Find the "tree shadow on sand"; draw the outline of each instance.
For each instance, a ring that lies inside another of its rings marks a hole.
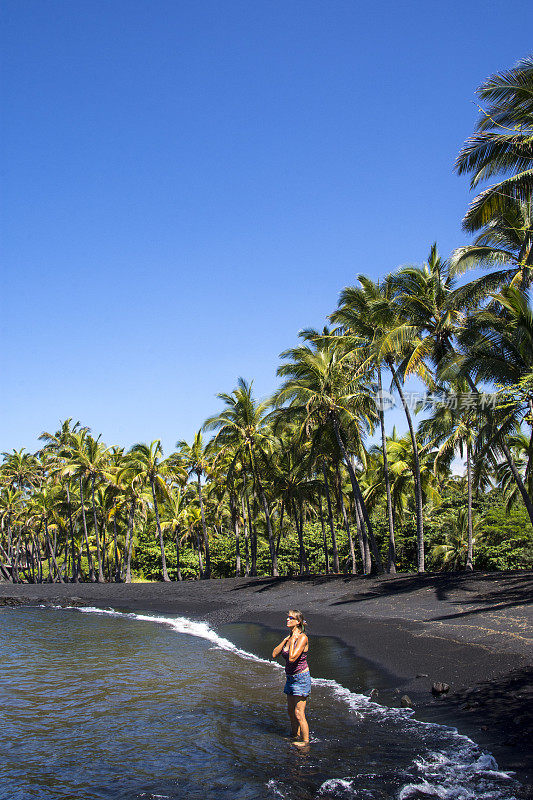
[[[443,619],[501,608],[526,605],[530,602],[533,595],[533,573],[529,571],[517,571],[510,573],[448,573],[413,575],[382,579],[367,590],[348,595],[332,603],[334,605],[362,602],[378,598],[402,595],[426,589],[433,589],[437,601],[449,601],[463,606],[468,604],[482,606],[479,608],[435,619]],[[469,593],[470,597],[464,597],[464,593]]]
[[[233,587],[232,591],[249,590],[254,590],[259,593],[265,591],[275,588],[286,583],[300,583],[312,586],[317,586],[340,580],[345,583],[350,582],[355,578],[361,580],[370,578],[370,576],[357,576],[338,574],[326,575],[303,575],[257,578],[251,578],[244,583],[237,586]]]

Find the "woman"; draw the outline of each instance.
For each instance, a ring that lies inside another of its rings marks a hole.
[[[309,729],[305,714],[306,702],[311,690],[311,679],[307,661],[308,639],[305,633],[305,621],[301,611],[290,610],[287,616],[287,623],[290,633],[273,651],[272,658],[277,658],[280,654],[285,658],[286,664],[285,668],[286,680],[284,691],[287,696],[289,718],[291,723],[292,735],[295,740],[294,745],[303,746],[309,743]]]

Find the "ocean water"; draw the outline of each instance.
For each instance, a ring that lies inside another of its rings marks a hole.
[[[307,713],[312,739],[307,753],[290,745],[282,668],[265,658],[280,636],[257,626],[229,626],[217,633],[206,624],[183,618],[90,609],[20,608],[0,611],[0,800],[74,800],[163,798],[190,800],[349,798],[355,800],[519,800],[525,796],[523,788],[471,740],[448,727],[416,721],[409,710],[389,708],[372,702],[363,692],[385,680],[330,639],[312,638],[309,659],[314,683]],[[337,678],[345,672],[343,683],[328,677],[335,663]]]

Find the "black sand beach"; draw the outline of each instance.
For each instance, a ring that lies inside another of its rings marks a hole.
[[[177,583],[26,585],[0,584],[0,605],[63,603],[182,615],[209,621],[213,627],[232,622],[255,622],[283,631],[288,607],[301,608],[307,616],[310,634],[338,637],[356,653],[392,675],[398,700],[407,693],[413,704],[417,718],[455,726],[494,754],[501,768],[515,770],[522,783],[533,784],[532,734],[533,730],[533,690],[531,606],[533,571],[496,573],[403,575],[374,577],[346,576],[295,578],[246,578]],[[433,682],[444,682],[451,687],[439,700],[430,694]]]

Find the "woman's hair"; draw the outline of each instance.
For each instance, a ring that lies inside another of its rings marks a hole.
[[[296,616],[298,624],[298,626],[302,632],[305,632],[305,628],[307,624],[306,620],[304,618],[303,612],[299,610],[291,609],[292,613]]]

